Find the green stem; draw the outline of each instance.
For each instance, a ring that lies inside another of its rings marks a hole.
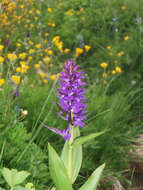
[[[70,131],[71,137],[69,141],[69,149],[68,164],[68,172],[69,178],[71,181],[72,183],[72,172],[73,162],[72,157],[73,157],[72,153],[73,155],[73,148],[71,144],[73,143],[74,139],[74,127],[72,126],[70,126]]]

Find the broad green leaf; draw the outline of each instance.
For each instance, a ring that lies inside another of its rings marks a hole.
[[[11,169],[5,168],[4,167],[1,171],[2,174],[5,179],[9,185],[10,187],[14,187],[14,186],[19,184],[23,182],[30,174],[29,173],[25,171],[21,171],[19,172],[15,169],[9,170]]]
[[[20,186],[16,186],[12,189],[15,190],[29,190],[27,188]]]
[[[92,174],[88,179],[86,182],[79,190],[96,190],[98,184],[102,174],[103,170],[105,166],[105,164],[104,164],[100,166],[92,173]]]
[[[88,141],[92,140],[92,139],[101,135],[105,133],[107,131],[101,131],[103,132],[94,133],[84,137],[78,137],[77,140],[76,138],[72,144],[73,147],[76,147],[83,144]]]
[[[70,182],[67,172],[67,171],[62,160],[60,158],[56,152],[49,143],[48,145],[49,155],[49,163],[50,173],[55,185],[56,185],[57,190],[73,190],[72,185]]]
[[[72,154],[73,152],[72,157],[72,167],[73,165],[72,170],[73,168],[72,173],[72,184],[73,184],[77,177],[79,173],[81,167],[82,161],[82,147],[81,145],[77,147],[73,147]],[[68,171],[69,152],[69,145],[67,141],[66,141],[62,151],[61,159],[63,160],[64,164]],[[77,127],[75,128],[74,129],[74,138],[78,137],[80,134],[79,128]]]

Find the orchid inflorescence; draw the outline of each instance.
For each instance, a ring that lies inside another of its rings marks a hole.
[[[63,119],[68,121],[68,125],[67,129],[63,129],[61,130],[51,127],[49,127],[43,124],[46,127],[52,131],[62,136],[65,140],[69,140],[71,136],[70,132],[70,128],[71,126],[76,127],[78,126],[83,128],[85,124],[82,121],[86,119],[85,110],[86,106],[87,106],[85,102],[86,100],[83,94],[86,92],[83,86],[86,84],[81,80],[85,77],[83,72],[78,70],[80,66],[76,65],[75,64],[72,59],[68,60],[67,60],[63,68],[63,72],[60,73],[60,79],[59,83],[60,87],[57,89],[58,93],[57,97],[59,98],[59,103],[57,103],[57,105],[60,109],[60,111],[58,115]]]

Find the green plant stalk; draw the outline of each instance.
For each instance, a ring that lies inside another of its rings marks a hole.
[[[73,159],[72,161],[73,154],[72,156],[73,152],[73,149],[72,144],[74,140],[74,128],[71,124],[70,129],[70,131],[71,137],[69,141],[69,149],[68,164],[68,173],[70,181],[72,182],[72,171],[73,163],[72,165]]]

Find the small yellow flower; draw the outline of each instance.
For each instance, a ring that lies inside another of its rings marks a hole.
[[[117,72],[114,70],[112,70],[111,73],[114,74]]]
[[[1,55],[0,58],[0,64],[4,62],[4,59]]]
[[[7,56],[9,60],[14,61],[18,58],[17,57],[16,54],[9,53]]]
[[[107,74],[104,72],[102,75],[103,78],[107,78]]]
[[[109,52],[109,55],[112,56],[113,56],[113,52]]]
[[[47,8],[48,13],[49,12],[52,12],[52,8]]]
[[[36,48],[39,49],[41,48],[41,44],[39,44],[35,45]]]
[[[4,85],[5,83],[5,79],[1,78],[0,79],[0,86]]]
[[[108,44],[107,49],[110,50],[111,48],[110,44],[109,46]]]
[[[49,63],[51,59],[51,58],[47,56],[44,58],[44,62],[47,64],[49,64]]]
[[[51,51],[50,49],[48,52],[49,55],[52,55],[53,53],[52,49]]]
[[[21,47],[21,44],[19,43],[15,44],[18,46],[16,47]]]
[[[21,59],[25,59],[25,58],[27,54],[23,52],[24,53],[19,53],[19,58]]]
[[[121,7],[122,10],[125,10],[126,8],[125,4],[124,6],[123,4]]]
[[[34,17],[34,20],[37,21],[38,19],[38,17]]]
[[[99,65],[103,68],[106,68],[108,65],[108,63],[104,62],[103,62]]]
[[[56,79],[56,75],[51,75],[50,78],[51,80],[55,80]]]
[[[46,38],[48,35],[49,37],[49,33],[45,33]]]
[[[29,52],[30,54],[35,52],[35,49],[30,49]]]
[[[77,57],[78,56],[84,52],[85,51],[81,48],[76,48],[75,56]]]
[[[31,45],[35,44],[31,41],[29,41],[29,44]]]
[[[19,6],[21,7],[19,8],[24,9],[24,4],[23,4]]]
[[[31,61],[32,60],[32,56],[28,56],[28,60]]]
[[[38,10],[36,10],[36,12],[39,16],[41,12]]]
[[[70,51],[70,49],[66,48],[65,50],[64,48],[64,53],[69,53]]]
[[[47,42],[46,38],[44,41],[44,44],[48,43]]]
[[[88,52],[91,48],[91,46],[87,45],[84,46],[86,52]]]
[[[12,81],[16,84],[18,85],[20,82],[20,76],[13,75],[12,77]]]
[[[122,72],[121,68],[117,66],[115,69],[117,73],[121,73]]]
[[[117,64],[118,62],[118,60],[114,60],[114,63]]]
[[[0,50],[1,52],[4,48],[4,46],[2,45],[0,45]]]
[[[119,57],[125,54],[124,53],[123,51],[120,52],[116,55]]]
[[[9,38],[11,36],[8,34],[7,33],[6,38]]]
[[[45,79],[42,81],[46,84],[49,82],[47,81],[49,80]]]
[[[16,72],[20,72],[19,73],[22,71],[21,67],[17,67],[16,70]]]
[[[57,25],[54,23],[52,23],[51,26],[54,27]]]
[[[46,76],[46,74],[44,73],[40,73],[40,76],[43,78],[47,77]]]
[[[34,65],[36,69],[39,69],[40,67],[40,65],[38,64],[36,64]]]
[[[55,43],[59,42],[60,38],[60,36],[55,36],[54,38],[53,36],[52,42]]]
[[[124,39],[125,41],[129,40],[129,36],[125,36]]]

